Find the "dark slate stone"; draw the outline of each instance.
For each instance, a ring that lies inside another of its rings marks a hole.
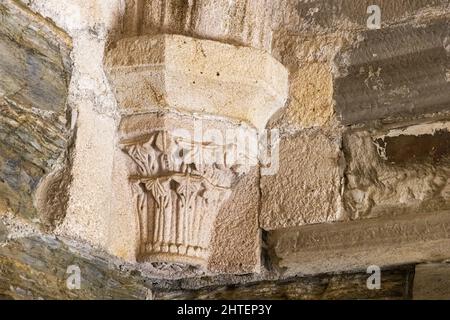
[[[0,168],[0,210],[8,208],[26,217],[33,217],[37,214],[33,204],[33,195],[41,179],[51,171],[58,158],[65,152],[69,135],[66,121],[66,102],[70,77],[70,58],[71,42],[68,36],[47,21],[16,2],[12,1],[0,3]]]
[[[361,36],[365,39],[356,46],[343,51],[337,56],[335,61],[338,69],[334,83],[334,97],[337,114],[342,123],[348,125],[366,122],[374,120],[382,120],[402,118],[410,118],[424,114],[450,110],[450,82],[446,73],[450,66],[450,58],[445,49],[445,40],[450,34],[450,24],[448,19],[439,19],[425,26],[401,26],[363,32]]]
[[[6,245],[0,246],[0,299],[172,299],[407,299],[411,298],[411,283],[414,273],[414,266],[400,266],[382,271],[382,285],[380,290],[369,290],[366,285],[368,274],[364,272],[359,272],[340,274],[324,274],[315,276],[280,279],[273,273],[269,279],[258,279],[257,275],[235,276],[233,280],[228,276],[205,277],[175,280],[164,280],[147,277],[130,265],[122,264],[119,260],[88,247],[74,247],[55,238],[46,236],[40,237],[33,237],[10,240]],[[81,273],[81,289],[69,289],[66,284],[68,278],[67,267],[77,265]]]
[[[439,130],[433,134],[425,134],[417,136],[413,135],[401,135],[393,137],[387,137],[376,139],[374,141],[378,148],[384,150],[384,154],[388,162],[396,164],[421,163],[427,163],[438,164],[450,159],[450,133],[446,130]]]
[[[0,247],[0,298],[11,299],[145,299],[149,297],[149,291],[144,284],[145,279],[120,270],[112,264],[110,259],[73,248],[52,237],[29,237],[10,241],[5,245]],[[66,284],[69,276],[68,267],[75,265],[80,269],[81,280],[79,289],[70,289]]]
[[[0,243],[1,243],[7,240],[8,233],[7,233],[8,231],[6,227],[3,223],[3,222],[0,221]]]
[[[169,291],[155,291],[153,295],[155,299],[247,299],[267,299],[316,300],[323,299],[327,300],[342,299],[411,299],[411,294],[410,289],[412,276],[414,273],[414,268],[409,266],[404,266],[396,269],[384,270],[383,273],[382,287],[378,290],[371,290],[367,289],[367,281],[368,275],[365,273],[357,273],[339,274],[333,275],[329,274],[306,277],[300,277],[274,281],[264,281],[242,285],[209,287],[197,290]]]

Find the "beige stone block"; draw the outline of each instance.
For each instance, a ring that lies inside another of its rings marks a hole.
[[[328,63],[311,63],[301,67],[291,78],[290,93],[291,101],[288,110],[292,113],[289,118],[305,127],[323,126],[328,122],[334,112],[332,104],[333,87],[331,69]]]
[[[279,165],[278,172],[274,175],[261,176],[261,191],[262,205],[260,217],[260,224],[263,229],[270,230],[301,225],[342,220],[340,198],[341,180],[343,175],[342,160],[342,155],[340,151],[338,140],[333,140],[320,131],[298,133],[294,136],[285,137],[281,139],[279,150]]]
[[[105,249],[113,255],[130,262],[136,262],[137,258],[139,242],[139,225],[138,216],[136,210],[136,204],[134,201],[132,185],[129,180],[130,169],[134,164],[131,158],[126,155],[119,147],[115,147],[113,154],[113,173],[111,179],[111,208],[107,215],[107,219],[103,222],[107,231],[107,239],[105,245]]]
[[[370,265],[384,266],[417,263],[427,261],[440,261],[450,257],[450,211],[441,211],[427,214],[400,216],[389,219],[370,219],[348,222],[315,225],[272,231],[269,235],[269,245],[274,255],[273,259],[279,268],[285,268],[285,275],[302,274],[313,274],[354,270],[366,270]]]
[[[107,54],[105,64],[109,79],[114,88],[117,100],[123,112],[141,111],[168,107],[195,113],[203,113],[227,117],[249,122],[258,128],[264,128],[267,121],[278,109],[284,106],[288,92],[288,72],[281,64],[265,52],[246,47],[239,47],[209,40],[202,40],[176,35],[160,35],[127,38],[118,41]]]
[[[70,196],[66,215],[63,222],[54,231],[59,235],[82,240],[97,246],[105,248],[109,226],[112,222],[109,219],[111,207],[111,191],[115,130],[115,124],[113,119],[98,114],[91,110],[92,105],[86,104],[86,108],[80,111],[78,116],[77,133],[72,168],[72,179],[70,189]]]
[[[224,203],[219,212],[215,223],[211,246],[212,246],[211,255],[209,259],[209,267],[212,272],[240,274],[247,273],[256,273],[260,272],[261,259],[261,237],[258,222],[259,196],[259,178],[258,169],[254,168],[237,182],[229,199]]]
[[[331,127],[336,121],[335,107],[333,99],[333,85],[334,57],[349,41],[342,32],[336,31],[319,35],[314,32],[310,34],[306,33],[299,34],[285,31],[275,33],[271,54],[289,70],[289,98],[286,106],[270,119],[269,127],[274,127],[291,131],[314,127]]]

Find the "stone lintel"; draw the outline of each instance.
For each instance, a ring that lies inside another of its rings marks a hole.
[[[408,119],[428,114],[450,110],[450,83],[448,77],[448,72],[450,65],[447,40],[450,34],[450,30],[448,16],[434,20],[426,25],[404,25],[361,32],[361,42],[357,45],[339,53],[335,60],[337,68],[334,83],[334,97],[338,117],[344,125],[349,125],[377,120],[391,121],[404,118]]]
[[[357,221],[315,225],[273,231],[269,233],[269,243],[278,266],[285,269],[286,274],[313,274],[351,270],[364,270],[371,265],[383,266],[442,260],[450,257],[450,211],[435,212],[435,213],[399,216],[388,219],[369,219]]]

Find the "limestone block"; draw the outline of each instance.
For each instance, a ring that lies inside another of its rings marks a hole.
[[[262,228],[268,230],[317,223],[336,221],[342,219],[342,212],[340,202],[340,189],[343,172],[342,156],[339,144],[339,139],[327,137],[322,131],[313,131],[285,137],[281,139],[279,150],[279,168],[276,175],[261,176],[261,194],[262,204],[260,218],[260,224]]]
[[[334,99],[336,103],[336,111],[338,116],[344,124],[352,124],[380,119],[409,118],[424,114],[450,110],[450,83],[446,74],[450,66],[450,61],[446,47],[446,42],[450,34],[450,29],[448,17],[444,17],[422,25],[406,25],[383,29],[363,32],[360,36],[361,41],[346,50],[342,50],[335,58],[336,70],[334,85]]]
[[[72,180],[70,188],[70,196],[66,215],[63,221],[55,230],[58,235],[82,240],[104,248],[110,224],[110,210],[112,202],[112,194],[111,189],[114,146],[116,127],[114,120],[93,111],[94,103],[85,101],[84,108],[78,113],[77,122],[77,133],[74,150],[72,169]]]
[[[297,131],[313,127],[328,127],[336,123],[333,96],[333,58],[339,52],[346,42],[345,35],[338,32],[332,32],[320,35],[314,32],[297,34],[293,32],[282,31],[274,34],[272,55],[284,65],[289,71],[289,98],[285,108],[281,109],[277,114],[270,119],[269,127],[289,131]]]
[[[311,62],[295,68],[295,71],[290,73],[289,101],[286,108],[281,111],[278,116],[271,119],[270,128],[300,128],[300,129],[325,126],[333,116],[334,110],[332,101],[333,93],[332,75],[330,65],[325,62]]]
[[[122,112],[135,112],[168,107],[195,113],[203,113],[227,117],[249,122],[258,128],[263,128],[271,115],[284,105],[288,92],[288,74],[285,68],[268,54],[248,47],[240,47],[207,40],[202,40],[176,35],[160,35],[127,38],[117,41],[108,53],[104,62]]]
[[[415,267],[413,290],[413,299],[418,300],[450,300],[450,265],[447,263],[426,263],[424,264],[420,264]]]
[[[234,274],[251,273],[256,273],[260,272],[261,261],[261,236],[258,222],[259,206],[260,201],[259,196],[259,169],[255,167],[238,181],[233,188],[232,193],[228,199],[219,210],[213,230],[211,245],[212,251],[209,260],[209,269],[216,273],[230,273]]]
[[[119,126],[118,148],[114,154],[112,209],[109,238],[106,245],[110,253],[128,260],[145,264],[161,277],[174,277],[199,272],[242,273],[258,271],[260,242],[257,218],[258,197],[256,159],[248,159],[238,150],[231,136],[235,130],[242,131],[242,127],[223,122],[195,119],[181,115],[157,113],[127,116],[123,118]],[[254,195],[251,200],[240,202],[244,189]],[[230,250],[223,250],[224,243],[229,246]]]
[[[65,160],[65,153],[70,137],[70,131],[67,125],[66,102],[71,71],[70,60],[71,40],[65,33],[46,20],[15,1],[7,1],[0,3],[0,162],[0,211],[9,210],[32,219],[37,217],[36,205],[41,209],[41,223],[52,224],[47,217],[64,210],[67,199],[67,191],[55,194],[37,191],[40,184],[57,185],[60,190],[66,190],[69,178],[62,178],[61,175]]]
[[[433,213],[402,216],[387,219],[383,218],[325,224],[313,225],[273,231],[269,233],[269,246],[273,253],[273,260],[279,268],[283,268],[285,275],[298,274],[313,274],[351,270],[365,270],[372,265],[382,266],[405,264],[427,261],[437,261],[446,259],[450,257],[450,211],[434,212]]]
[[[401,126],[397,125],[378,130],[349,132],[344,136],[344,150],[347,162],[346,175],[346,183],[344,193],[344,202],[347,213],[351,219],[368,218],[445,210],[450,209],[450,197],[449,180],[450,176],[449,131],[450,126],[448,121],[433,122]]]

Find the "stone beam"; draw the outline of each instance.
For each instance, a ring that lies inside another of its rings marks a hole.
[[[450,84],[448,72],[450,65],[448,40],[450,27],[448,17],[443,17],[421,25],[403,25],[375,30],[364,31],[360,35],[361,41],[356,45],[341,51],[335,58],[336,70],[334,84],[334,97],[337,114],[342,123],[347,125],[375,120],[386,120],[398,118],[411,118],[425,114],[450,110]]]
[[[365,270],[371,265],[383,266],[430,261],[443,260],[450,257],[450,211],[443,211],[428,214],[404,215],[393,217],[389,219],[369,219],[357,221],[315,225],[273,231],[269,233],[268,240],[273,256],[273,260],[277,266],[283,270],[285,274],[314,274],[334,271],[355,270]]]

